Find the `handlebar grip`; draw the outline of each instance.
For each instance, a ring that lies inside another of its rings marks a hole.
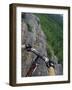
[[[27,51],[31,51],[32,46],[30,44],[24,45],[26,44],[22,45],[22,48],[26,49]]]

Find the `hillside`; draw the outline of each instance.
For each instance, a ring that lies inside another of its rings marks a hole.
[[[37,15],[39,17],[43,32],[45,33],[47,42],[47,46],[48,50],[47,48],[48,52],[48,56],[49,54],[50,58],[52,53],[51,52],[53,52],[55,56],[56,55],[58,58],[58,62],[61,63],[62,63],[63,59],[63,20],[62,15],[48,14],[49,15],[41,14],[34,14]],[[50,51],[50,54],[49,52]]]

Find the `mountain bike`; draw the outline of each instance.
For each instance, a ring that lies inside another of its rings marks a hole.
[[[39,60],[39,58],[44,61],[48,69],[48,75],[50,76],[55,75],[55,63],[51,60],[49,59],[45,56],[40,54],[40,52],[39,52],[29,44],[25,45],[22,45],[22,49],[23,47],[27,52],[31,52],[35,54],[36,56],[36,57],[32,63],[30,68],[29,69],[29,70],[26,75],[26,77],[28,77],[32,76],[32,73],[35,72],[35,71],[37,68],[39,64],[37,61]]]

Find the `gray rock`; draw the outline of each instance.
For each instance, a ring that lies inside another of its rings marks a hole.
[[[61,64],[56,64],[55,68],[56,72],[56,75],[63,75],[63,68]]]
[[[21,36],[22,40],[22,44],[30,44],[40,52],[41,52],[41,54],[46,56],[47,55],[46,46],[46,39],[44,34],[42,30],[41,31],[41,27],[39,23],[39,18],[36,16],[32,14],[28,14],[30,13],[26,14],[25,13],[24,19],[22,21],[22,25],[21,29],[22,27],[22,32]],[[35,55],[30,53],[25,52],[27,51],[22,50],[22,76],[25,76],[28,71],[29,67],[30,69],[31,64],[35,57]],[[42,76],[45,75],[43,76],[48,75],[47,68],[45,64],[45,62],[40,59],[39,58],[39,63],[40,63],[38,67],[34,73],[33,72],[32,76]],[[31,31],[27,30],[29,29],[27,25],[29,25],[29,28],[30,26],[32,30]]]

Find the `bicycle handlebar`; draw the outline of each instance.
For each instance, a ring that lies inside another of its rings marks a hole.
[[[32,48],[32,46],[28,44],[29,45],[22,45],[22,48],[26,49],[27,51],[32,52],[36,55],[40,57],[40,58],[46,62],[50,61],[49,60],[46,56],[42,55],[34,48]]]
[[[55,75],[55,69],[54,71],[55,66],[54,68],[54,62],[50,60],[45,56],[43,56],[34,48],[32,48],[32,46],[28,44],[29,45],[22,45],[22,48],[26,49],[28,52],[33,52],[36,56],[37,54],[37,56],[31,66],[29,70],[26,75],[26,77],[31,76],[32,76],[32,74],[36,69],[38,65],[37,62],[38,58],[40,58],[45,61],[46,65],[48,68],[48,70],[49,74],[47,75]]]

